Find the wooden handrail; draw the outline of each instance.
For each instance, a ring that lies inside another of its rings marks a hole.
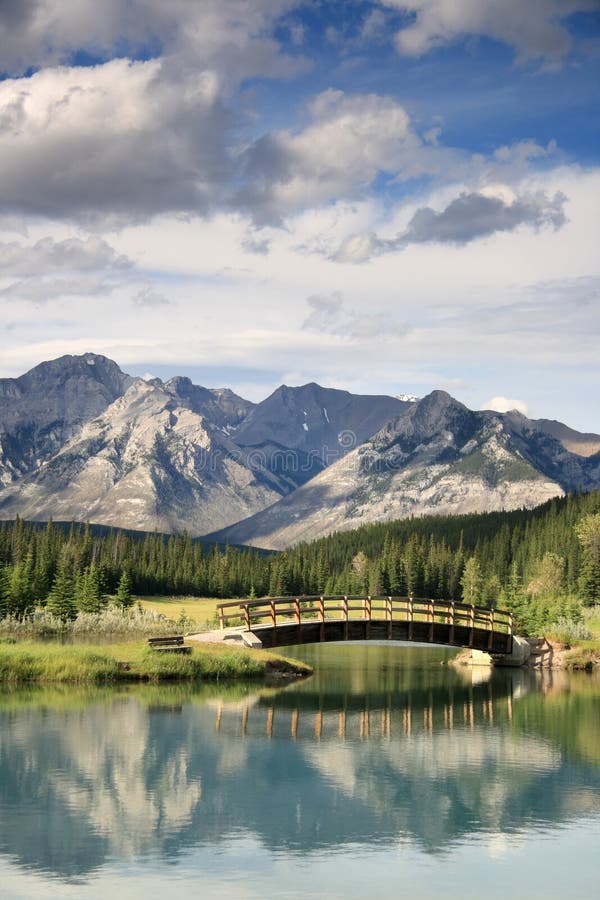
[[[357,613],[359,618],[368,622],[386,621],[390,629],[393,622],[408,623],[410,636],[413,630],[413,624],[428,623],[431,636],[435,623],[449,625],[450,642],[453,642],[456,627],[467,627],[472,637],[475,630],[483,630],[490,633],[490,648],[494,633],[500,633],[513,637],[513,615],[510,611],[483,607],[441,599],[406,597],[383,595],[301,595],[222,602],[216,605],[221,630],[233,623],[242,623],[248,631],[254,626],[269,624],[276,629],[281,624],[309,622],[317,620],[322,623],[338,620],[346,623],[353,620],[352,613]]]

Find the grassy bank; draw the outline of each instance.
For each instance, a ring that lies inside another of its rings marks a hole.
[[[260,678],[270,674],[305,675],[311,671],[308,666],[265,651],[249,651],[213,645],[194,646],[190,655],[166,654],[150,649],[145,642],[130,642],[105,646],[52,645],[33,641],[21,641],[13,643],[0,642],[0,686],[40,683],[111,684],[126,682],[203,681],[203,680]]]

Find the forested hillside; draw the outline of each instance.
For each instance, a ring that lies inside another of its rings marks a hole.
[[[17,520],[0,526],[0,615],[24,616],[36,606],[46,606],[59,615],[74,616],[78,610],[97,611],[116,593],[124,606],[132,593],[229,597],[323,593],[392,594],[454,599],[513,608],[524,622],[541,625],[562,616],[576,620],[582,607],[600,602],[600,491],[553,500],[536,509],[474,515],[423,518],[371,525],[300,545],[279,554],[264,554],[249,548],[209,547],[184,535],[134,534],[73,524],[68,530],[52,523],[42,526]]]

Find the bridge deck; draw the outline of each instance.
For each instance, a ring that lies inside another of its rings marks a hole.
[[[241,626],[258,637],[266,649],[301,644],[340,641],[390,640],[426,642],[434,644],[471,648],[502,655],[511,653],[513,634],[512,612],[485,608],[443,600],[382,596],[335,596],[282,597],[228,602],[217,605],[220,627],[224,631],[229,626]]]

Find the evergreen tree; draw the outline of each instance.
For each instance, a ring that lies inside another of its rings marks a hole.
[[[584,600],[588,604],[595,604],[600,603],[600,512],[584,516],[577,524],[575,530],[581,545],[583,557],[579,579],[579,587]]]
[[[81,612],[92,613],[99,613],[106,605],[106,598],[101,589],[100,579],[97,567],[92,563],[81,575],[77,582],[76,593],[76,605]]]
[[[10,596],[10,581],[11,571],[9,566],[2,566],[0,569],[0,619],[7,617],[10,613],[10,604],[9,600]]]
[[[76,618],[77,614],[77,609],[75,601],[75,587],[70,565],[64,553],[57,570],[47,602],[47,607],[48,611],[65,622]]]
[[[482,601],[483,583],[483,578],[479,561],[475,556],[468,558],[461,578],[462,598],[464,603],[476,605],[481,605]]]
[[[130,608],[133,604],[133,598],[131,588],[131,583],[129,574],[127,570],[123,569],[119,582],[116,595],[116,603],[124,610]]]

